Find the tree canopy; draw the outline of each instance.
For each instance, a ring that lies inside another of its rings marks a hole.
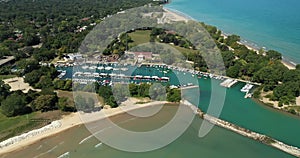
[[[28,107],[26,105],[26,100],[25,96],[15,93],[13,93],[4,100],[1,103],[1,112],[5,115],[9,117],[24,114],[30,111]]]

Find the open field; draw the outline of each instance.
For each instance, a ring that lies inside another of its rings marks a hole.
[[[94,99],[94,100],[97,105],[103,104],[104,102],[103,98],[98,95],[99,94],[84,92],[73,92],[75,93],[68,91],[63,91],[59,90],[58,92],[57,90],[58,97],[62,98],[63,97],[68,98],[68,106],[74,107],[75,106],[74,101],[74,94],[77,95],[79,94],[85,98],[86,98],[90,97]]]
[[[150,41],[150,35],[151,31],[149,30],[135,30],[137,31],[128,34],[132,39],[134,41],[133,43],[129,43],[129,46],[132,47],[142,44],[147,43]]]
[[[129,43],[129,46],[132,47],[142,44],[147,43],[150,41],[150,35],[151,31],[149,30],[135,30],[137,31],[128,34],[131,38],[133,41],[133,43]],[[198,50],[189,49],[177,46],[170,44],[165,44],[168,45],[174,48],[180,52],[184,54],[197,53],[198,53]]]

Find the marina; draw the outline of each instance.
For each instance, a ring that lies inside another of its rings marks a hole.
[[[61,79],[72,79],[74,83],[77,83],[85,85],[90,83],[97,82],[101,85],[111,86],[117,83],[127,84],[132,83],[138,84],[143,83],[150,83],[157,82],[165,84],[167,83],[174,88],[174,87],[181,88],[188,87],[192,87],[197,84],[197,79],[207,79],[219,81],[221,82],[220,85],[227,88],[230,88],[241,82],[247,84],[240,91],[246,93],[245,98],[251,98],[252,94],[248,92],[256,85],[261,85],[259,84],[248,81],[230,78],[226,76],[222,76],[213,74],[175,66],[168,66],[164,64],[159,64],[151,63],[134,65],[128,64],[119,64],[115,62],[109,63],[103,63],[92,61],[88,61],[85,64],[75,63],[72,64],[76,66],[66,66],[56,65],[56,67],[63,75],[60,76]],[[191,80],[183,80],[177,75],[182,76],[190,76]]]
[[[233,86],[237,83],[238,83],[238,81],[234,79],[226,79],[225,81],[220,84],[222,86],[227,88],[231,88]]]

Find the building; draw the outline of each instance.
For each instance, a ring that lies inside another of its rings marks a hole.
[[[78,54],[68,54],[66,58],[65,56],[65,60],[69,60],[73,61],[77,59],[82,59],[83,58],[82,54],[76,53]]]
[[[135,59],[139,61],[137,62],[141,62],[145,60],[152,60],[153,54],[152,56],[152,52],[133,52]]]
[[[3,66],[11,64],[14,62],[15,58],[14,56],[4,56],[4,57],[0,59],[0,66]]]

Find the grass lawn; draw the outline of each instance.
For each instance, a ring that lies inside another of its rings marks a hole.
[[[67,91],[62,91],[61,90],[57,91],[58,93],[58,97],[63,97],[68,98],[68,105],[73,107],[75,106],[74,103],[74,99],[73,92]],[[84,92],[76,92],[76,95],[79,94],[83,96],[85,98],[93,97],[92,98],[94,99],[95,103],[101,102],[99,103],[103,104],[104,103],[103,98],[98,95],[99,94]]]
[[[129,46],[132,47],[145,43],[148,43],[150,40],[150,36],[151,30],[135,30],[137,31],[128,34],[132,39],[134,41],[133,43],[129,43]],[[198,50],[189,49],[177,46],[171,45],[173,44],[167,44],[170,46],[176,49],[180,52],[184,54],[197,53],[198,53]]]
[[[18,77],[15,75],[0,75],[0,80],[2,80],[11,78]]]
[[[46,125],[50,122],[61,118],[62,112],[61,112],[57,110],[56,111],[52,111],[43,113],[39,112],[35,112],[27,115],[18,116],[14,117],[7,117],[1,113],[0,114],[0,141],[2,141],[14,136],[27,132],[31,130],[39,128]],[[39,120],[43,120],[43,121],[39,121]],[[44,121],[46,120],[48,120],[49,121]]]
[[[150,36],[151,30],[135,30],[137,31],[128,34],[132,39],[134,41],[133,43],[129,43],[129,46],[132,47],[145,43],[148,43],[150,40]]]
[[[184,54],[196,53],[200,52],[197,50],[189,49],[177,46],[171,45],[170,43],[170,46],[174,47],[176,49],[180,52]]]

